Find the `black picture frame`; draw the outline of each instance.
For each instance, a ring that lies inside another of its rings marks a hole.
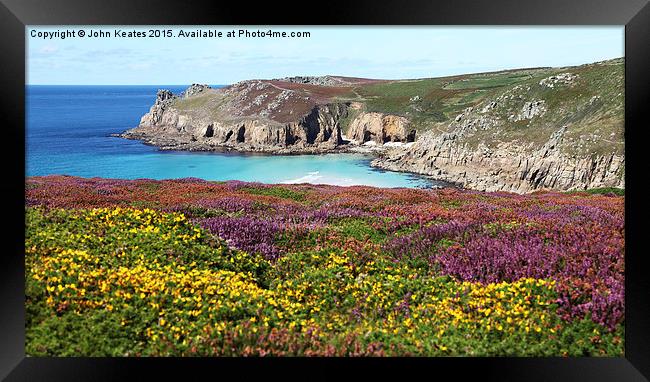
[[[0,182],[0,192],[4,201],[1,215],[5,222],[0,283],[0,376],[8,381],[39,380],[122,380],[133,376],[134,371],[147,372],[147,381],[156,375],[170,377],[178,373],[187,378],[205,371],[214,378],[225,378],[224,368],[248,379],[252,371],[285,378],[347,377],[352,370],[403,379],[423,375],[428,379],[450,375],[456,380],[471,377],[482,380],[569,381],[641,381],[650,379],[650,279],[644,275],[643,221],[647,205],[643,194],[644,144],[647,127],[643,125],[646,109],[650,102],[650,77],[647,70],[650,56],[650,7],[645,0],[545,0],[511,0],[434,2],[421,0],[379,3],[375,1],[330,1],[311,5],[304,3],[288,6],[273,2],[175,2],[167,0],[110,1],[92,0],[39,1],[31,0],[0,0],[0,34],[2,63],[0,73],[2,148],[0,152],[5,181]],[[24,219],[25,135],[25,25],[89,25],[93,24],[114,25],[335,25],[604,25],[625,25],[625,78],[626,211],[626,318],[624,358],[433,358],[352,359],[222,359],[42,358],[25,357],[24,254]]]

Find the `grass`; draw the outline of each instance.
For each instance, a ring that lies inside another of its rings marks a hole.
[[[371,223],[364,219],[354,218],[348,218],[340,220],[334,224],[333,223],[334,230],[344,237],[350,237],[360,241],[369,240],[376,243],[383,241],[386,237],[386,235],[381,233],[380,231],[373,227]]]
[[[249,187],[244,189],[245,192],[256,195],[263,195],[277,197],[283,199],[288,199],[296,201],[301,202],[305,200],[305,192],[297,192],[283,187],[277,186],[272,187]]]
[[[579,193],[585,193],[593,195],[610,195],[610,194],[618,196],[625,196],[625,190],[620,188],[609,187],[605,187],[603,188],[597,188],[589,189],[582,191],[569,191],[568,193],[572,194]]]
[[[479,89],[494,88],[512,85],[527,79],[531,78],[531,75],[527,73],[499,73],[493,74],[473,75],[468,78],[452,82],[444,87],[446,89]]]
[[[187,98],[178,99],[174,101],[174,106],[181,111],[185,111],[194,110],[202,107],[206,105],[211,98],[208,92],[207,94],[201,94]]]
[[[459,140],[459,144],[467,143],[470,148],[475,148],[481,143],[493,148],[503,142],[519,142],[525,145],[532,143],[533,147],[540,148],[562,125],[567,127],[563,137],[563,143],[560,147],[561,152],[570,156],[608,155],[613,153],[620,155],[624,154],[624,122],[623,82],[624,69],[622,62],[607,65],[593,64],[567,68],[559,68],[536,70],[523,75],[515,73],[510,74],[512,82],[502,88],[496,88],[482,98],[487,100],[496,99],[500,95],[505,97],[497,102],[497,107],[484,114],[476,112],[472,113],[471,118],[491,117],[497,120],[496,126],[489,129],[470,132]],[[520,114],[525,103],[534,100],[543,100],[546,111],[542,115],[518,121],[509,121],[509,116]],[[567,72],[578,75],[571,85],[557,84],[553,89],[538,83],[549,76]],[[481,79],[470,78],[460,82],[469,87],[481,84],[503,84],[510,77],[506,76],[487,76]],[[458,82],[454,82],[447,87],[459,87]]]

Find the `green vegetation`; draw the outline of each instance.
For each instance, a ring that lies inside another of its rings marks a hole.
[[[481,143],[494,148],[500,143],[517,141],[525,145],[532,144],[538,148],[563,126],[567,127],[563,137],[562,152],[571,155],[586,156],[591,155],[624,154],[624,67],[621,59],[608,62],[591,64],[567,68],[556,68],[531,71],[524,75],[511,74],[513,82],[501,88],[496,88],[486,97],[482,97],[487,101],[496,100],[496,107],[486,113],[474,113],[474,117],[492,118],[498,121],[492,128],[484,130],[480,129],[464,136],[459,144],[467,143],[470,147],[475,148]],[[534,101],[543,101],[544,114],[528,119],[511,119],[521,114],[525,104]],[[556,82],[552,88],[539,83],[540,81],[565,73],[577,76],[568,83]],[[462,81],[468,86],[478,86],[477,80]],[[482,79],[487,84],[490,76]],[[495,78],[494,84],[503,83]]]
[[[508,72],[500,72],[494,73],[463,76],[465,78],[450,83],[443,88],[447,89],[476,89],[497,88],[514,84],[533,77],[527,70],[520,70],[522,71]]]
[[[333,224],[334,229],[343,237],[350,237],[360,241],[369,240],[376,243],[380,242],[386,238],[386,234],[383,234],[369,223],[366,219],[354,218],[345,218],[347,219],[342,219]]]
[[[256,195],[263,195],[276,197],[286,199],[290,199],[296,201],[303,201],[305,198],[305,193],[301,192],[297,192],[290,189],[278,186],[274,186],[272,187],[249,187],[244,189],[245,192]]]
[[[603,188],[598,188],[590,189],[583,191],[570,191],[567,193],[586,193],[594,195],[597,194],[605,194],[603,195],[611,194],[619,196],[625,196],[625,190],[620,188],[609,187],[605,187]]]
[[[211,99],[208,92],[207,94],[200,94],[196,96],[190,97],[188,98],[176,99],[174,103],[174,107],[175,107],[181,111],[190,111],[198,109],[204,107]]]
[[[239,182],[215,183],[189,180],[139,181],[49,177],[28,179],[25,240],[26,298],[26,353],[31,356],[363,356],[622,356],[624,349],[624,197],[550,192],[517,197],[501,193],[480,193],[457,190],[418,190],[296,185],[271,186]],[[139,208],[124,208],[135,203]]]
[[[349,130],[350,129],[348,129],[351,123],[360,113],[364,111],[365,107],[365,105],[363,108],[357,109],[348,108],[348,111],[346,115],[339,119],[339,124],[341,128],[342,133],[344,134],[348,134]]]

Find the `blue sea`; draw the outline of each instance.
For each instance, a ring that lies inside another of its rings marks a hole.
[[[184,90],[188,86],[52,86],[31,85],[26,88],[26,176],[60,174],[91,177],[134,179],[140,178],[161,179],[195,177],[210,180],[237,180],[270,183],[303,183],[349,185],[368,185],[380,187],[430,187],[442,183],[414,175],[370,168],[371,157],[361,154],[336,154],[283,156],[162,151],[139,142],[110,136],[136,126],[155,100],[158,88],[169,89],[176,94]]]

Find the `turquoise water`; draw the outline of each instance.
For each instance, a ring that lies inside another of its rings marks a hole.
[[[109,136],[137,125],[142,115],[148,111],[154,101],[157,88],[169,88],[175,93],[182,91],[187,86],[27,86],[26,172],[28,176],[59,174],[80,176],[133,179],[142,178],[160,179],[194,177],[210,180],[237,180],[270,183],[303,183],[349,185],[368,185],[380,187],[429,187],[439,183],[426,178],[408,174],[379,170],[369,167],[371,157],[360,154],[335,154],[278,156],[217,153],[178,152],[162,151],[142,143]]]

